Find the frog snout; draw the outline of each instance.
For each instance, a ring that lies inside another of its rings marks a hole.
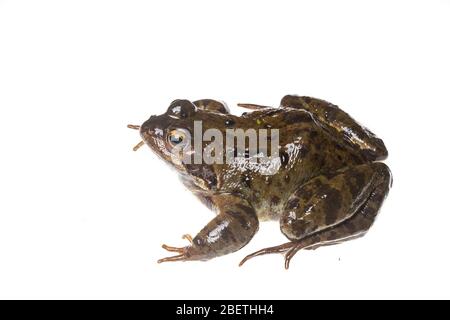
[[[154,118],[155,120],[155,116],[151,116],[149,119],[144,122],[141,126],[141,132],[146,132],[155,130],[154,129],[155,123]]]
[[[159,128],[157,116],[151,116],[148,120],[143,123],[140,128],[140,133],[142,137],[144,140],[150,136],[158,135],[157,134],[162,131]]]

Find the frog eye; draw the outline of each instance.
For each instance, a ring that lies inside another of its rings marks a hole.
[[[186,144],[188,140],[188,134],[185,130],[181,129],[175,129],[170,131],[167,137],[168,143],[173,147]]]
[[[179,119],[184,118],[186,118],[193,115],[196,111],[196,106],[189,101],[187,100],[174,100],[170,105],[167,111],[167,113],[170,117]]]

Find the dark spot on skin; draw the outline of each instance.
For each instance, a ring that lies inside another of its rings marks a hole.
[[[341,194],[338,190],[331,187],[328,187],[324,193],[328,197],[324,200],[323,204],[325,217],[325,222],[327,225],[331,225],[335,223],[337,220],[339,212],[340,209],[341,211],[342,203],[343,199]]]
[[[305,132],[309,132],[310,131],[307,127],[306,129],[302,128],[293,128],[292,133],[293,136],[299,136],[297,137],[304,136],[305,134]]]
[[[317,179],[315,179],[313,183],[312,188],[317,189],[321,187],[322,185],[322,183],[318,177]]]
[[[295,193],[296,195],[297,196],[301,198],[301,199],[308,200],[313,196],[313,191],[308,187],[310,186],[307,186],[299,190]]]
[[[236,243],[237,241],[233,232],[233,229],[231,228],[226,228],[226,229],[222,231],[222,238],[221,240],[222,242],[227,244],[232,243]]]
[[[299,204],[299,199],[297,198],[293,198],[288,201],[286,205],[286,209],[289,210],[297,209]]]
[[[311,131],[310,133],[310,137],[313,139],[317,137],[318,136],[318,132],[316,131]]]
[[[279,204],[280,200],[281,199],[277,196],[273,196],[272,195],[271,200],[272,205],[276,205]]]
[[[320,176],[326,179],[327,180],[329,180],[333,178],[338,175],[336,172],[328,172],[324,173]]]
[[[286,225],[286,229],[287,233],[286,235],[290,240],[299,239],[304,231],[303,228],[303,226],[298,226],[298,225],[295,220],[294,222],[293,220],[292,224],[290,224]],[[288,220],[290,220],[289,218]]]
[[[356,164],[362,164],[364,162],[363,159],[356,155],[351,155],[351,157],[352,161]]]
[[[282,151],[281,150],[279,157],[280,157],[280,161],[282,166],[286,166],[289,162],[289,156],[286,152]]]
[[[303,158],[308,154],[309,150],[308,148],[303,145],[302,146],[299,150],[299,156]]]
[[[319,155],[320,154],[315,152],[313,155],[312,160],[314,163],[319,163],[320,161],[321,156]]]
[[[242,213],[238,212],[228,211],[227,214],[231,216],[238,222],[242,229],[246,230],[250,229],[251,225],[249,222]]]
[[[337,155],[337,157],[338,161],[342,161],[342,156],[341,155]]]
[[[295,110],[288,112],[287,112],[284,117],[284,120],[285,124],[298,124],[306,122],[311,122],[312,120],[311,116],[308,113],[299,111],[293,111]]]
[[[313,225],[312,221],[300,220],[296,220],[291,226],[291,232],[295,237],[297,239],[304,237],[306,235],[310,234],[316,230],[318,226],[315,222]]]
[[[235,121],[231,119],[227,119],[225,122],[225,124],[227,127],[231,127],[235,125]]]
[[[330,161],[330,158],[332,158],[332,154],[331,156],[327,149],[322,151],[320,150],[314,149],[314,162],[317,168],[322,168],[326,166],[334,165],[334,162]],[[316,148],[316,146],[312,146],[312,148]],[[330,171],[329,169],[326,171]]]
[[[352,234],[355,232],[355,227],[352,221],[347,221],[345,224],[346,227],[349,233]]]
[[[215,175],[210,175],[212,176],[209,176],[205,178],[207,183],[210,188],[215,188],[217,185],[217,179]]]
[[[333,107],[329,109],[325,112],[326,119],[331,122],[337,119],[339,113],[339,109]]]
[[[249,189],[251,186],[251,177],[248,175],[244,175],[242,178],[242,183],[244,183]]]
[[[337,232],[333,230],[331,230],[329,234],[329,238],[326,240],[332,240],[337,239]]]
[[[351,193],[354,198],[358,196],[358,195],[364,187],[366,183],[366,178],[364,173],[358,172],[354,172],[352,176],[348,179],[349,183],[349,188]]]
[[[242,204],[236,204],[236,208],[237,207],[247,214],[249,215],[253,215],[254,214],[254,210],[252,208]]]

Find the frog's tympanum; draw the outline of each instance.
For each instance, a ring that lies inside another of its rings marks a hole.
[[[301,249],[315,249],[321,246],[332,245],[363,236],[372,225],[391,186],[392,178],[389,168],[381,161],[387,158],[388,153],[383,141],[335,105],[315,98],[289,95],[283,98],[279,108],[246,104],[242,106],[253,110],[240,116],[230,114],[226,105],[218,101],[208,99],[191,102],[187,100],[174,100],[164,114],[151,117],[140,126],[128,126],[139,130],[143,141],[161,158],[179,172],[182,182],[206,205],[218,214],[193,238],[188,235],[182,236],[191,243],[180,248],[163,245],[166,250],[176,252],[175,256],[162,259],[157,262],[207,260],[239,250],[249,242],[258,230],[260,221],[279,220],[280,230],[290,242],[260,250],[243,258],[241,265],[250,258],[270,253],[283,253],[285,257],[285,267],[289,268],[290,259]],[[173,148],[189,141],[190,153],[201,152],[209,143],[204,141],[200,150],[194,150],[194,142],[186,139],[194,139],[194,122],[202,122],[202,132],[210,128],[218,129],[225,134],[227,129],[278,129],[278,165],[275,171],[270,173],[261,169],[263,165],[255,164],[248,166],[231,163],[189,163],[173,156]]]

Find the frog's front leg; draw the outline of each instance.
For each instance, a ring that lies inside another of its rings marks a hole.
[[[281,107],[293,108],[306,110],[311,113],[313,117],[322,129],[326,132],[333,138],[337,137],[341,141],[345,143],[347,147],[358,150],[368,161],[384,160],[387,157],[388,153],[383,141],[356,121],[349,115],[337,106],[326,101],[310,97],[301,96],[287,95],[281,101]]]
[[[158,260],[158,263],[170,261],[180,261],[207,260],[236,251],[240,249],[247,244],[258,230],[259,224],[256,214],[252,206],[245,200],[237,196],[229,194],[212,196],[212,201],[214,206],[218,211],[218,215],[213,219],[192,239],[191,244],[183,248],[179,248],[162,245],[166,250],[180,253],[177,255]]]

